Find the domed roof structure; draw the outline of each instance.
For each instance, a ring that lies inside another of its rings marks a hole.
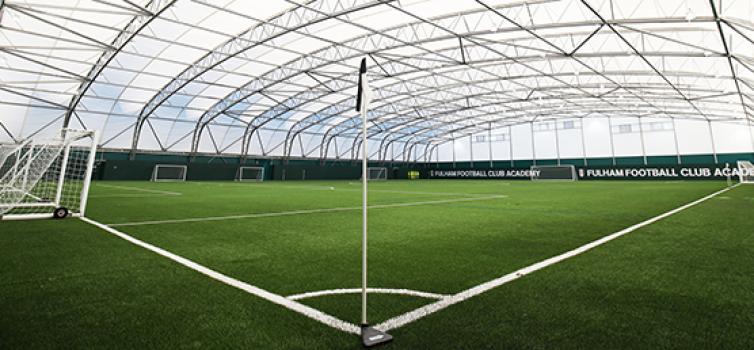
[[[354,108],[358,61],[367,56],[375,98],[369,116],[370,158],[404,160],[475,158],[559,157],[750,152],[754,146],[751,124],[754,112],[754,3],[747,0],[531,0],[262,0],[85,0],[65,2],[50,0],[0,0],[0,141],[11,141],[52,132],[64,126],[102,130],[101,148],[110,149],[232,155],[328,158],[358,158],[360,120]]]

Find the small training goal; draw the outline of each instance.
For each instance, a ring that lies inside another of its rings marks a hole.
[[[16,144],[8,144],[0,146],[0,220],[18,220],[44,218],[64,218],[70,216],[84,216],[86,208],[90,183],[96,154],[97,134],[93,131],[62,129],[60,134],[48,139],[31,138]]]
[[[264,167],[253,167],[241,166],[238,170],[236,176],[236,181],[253,182],[260,182],[264,181]]]
[[[385,167],[368,167],[367,170],[367,180],[372,181],[383,180],[387,180],[387,168]]]
[[[530,167],[530,176],[532,181],[575,181],[578,179],[575,166],[571,165],[535,165]]]
[[[151,180],[157,182],[168,182],[185,181],[187,172],[187,165],[162,164],[158,164],[154,166]]]
[[[737,161],[739,176],[740,183],[747,184],[754,184],[754,164],[749,161]]]

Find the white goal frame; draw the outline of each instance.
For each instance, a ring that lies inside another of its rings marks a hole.
[[[367,180],[370,181],[384,181],[388,179],[387,167],[368,167],[367,170]],[[384,175],[384,177],[378,177],[374,178],[369,175],[371,175],[373,171],[378,171],[379,173]]]
[[[187,165],[171,164],[156,164],[153,169],[151,181],[156,182],[181,182],[186,181],[187,171]],[[177,168],[182,169],[182,177],[179,179],[158,179],[158,173],[160,168]]]
[[[578,179],[576,168],[574,165],[532,165],[530,168],[530,177],[531,181],[577,181]],[[545,169],[548,168],[565,168],[570,169],[571,177],[570,179],[554,179],[540,178],[535,175],[535,170],[541,169]]]
[[[235,180],[241,182],[263,182],[265,175],[265,167],[249,166],[242,166],[238,168]],[[259,176],[253,179],[249,178],[249,179],[243,177],[244,170],[248,170],[246,169],[253,170],[257,170]]]
[[[2,145],[3,151],[0,155],[0,220],[22,220],[73,217],[81,217],[85,216],[99,137],[96,131],[61,129],[59,135],[49,139],[27,139],[14,145]]]
[[[754,164],[749,161],[737,161],[739,181],[742,184],[754,184]]]

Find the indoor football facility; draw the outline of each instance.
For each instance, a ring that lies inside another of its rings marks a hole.
[[[754,341],[754,0],[0,0],[0,349],[418,349],[753,349]]]

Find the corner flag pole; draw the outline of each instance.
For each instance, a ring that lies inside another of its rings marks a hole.
[[[362,322],[363,326],[368,324],[367,313],[367,249],[368,229],[367,216],[368,208],[368,165],[367,158],[368,154],[367,149],[367,111],[369,102],[364,87],[367,83],[365,82],[366,70],[366,60],[362,60],[359,80],[363,82],[360,86],[364,95],[360,97],[363,104],[361,109],[362,123]]]
[[[367,309],[367,249],[368,227],[367,221],[368,215],[368,171],[367,118],[368,106],[372,96],[371,90],[368,84],[366,58],[363,58],[360,65],[359,74],[356,110],[361,113],[362,121],[362,294],[362,303],[361,332],[362,344],[367,347],[373,346],[388,342],[392,340],[392,336],[386,333],[377,330],[368,326]]]

